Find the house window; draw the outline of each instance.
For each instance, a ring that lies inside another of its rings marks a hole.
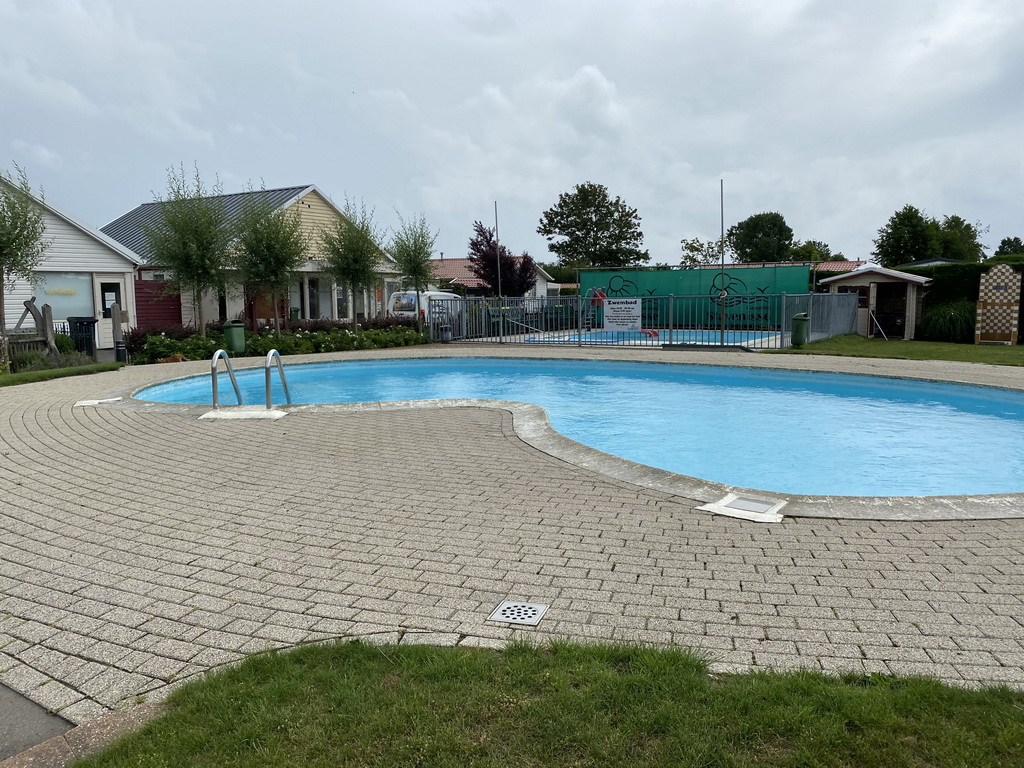
[[[837,291],[839,293],[858,293],[858,308],[869,308],[869,302],[870,286],[838,286]]]

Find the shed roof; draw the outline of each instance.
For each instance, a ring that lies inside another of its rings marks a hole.
[[[725,263],[725,269],[754,268],[780,266],[808,266],[820,272],[848,272],[864,266],[868,262],[862,261],[835,260],[837,261],[823,261],[819,262],[805,261],[768,262],[748,263]],[[719,270],[723,267],[718,263],[687,266],[693,268]]]
[[[876,275],[915,284],[926,285],[932,282],[931,278],[920,276],[883,267],[873,264],[867,264],[853,271],[820,280],[819,283],[824,285],[858,278],[865,275]]]
[[[462,258],[441,258],[432,260],[435,276],[438,280],[445,281],[455,285],[460,285],[470,288],[486,288],[486,283],[475,275],[470,268],[470,260],[467,256]],[[536,269],[539,275],[549,282],[554,282],[552,277],[545,271],[541,265],[535,262]],[[520,260],[523,256],[513,256],[513,260]]]

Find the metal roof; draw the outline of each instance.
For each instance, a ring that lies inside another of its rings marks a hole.
[[[159,207],[163,201],[155,201],[141,205],[100,228],[101,232],[124,246],[136,254],[144,262],[148,262],[150,255],[148,241],[144,228],[158,225],[161,220]],[[229,223],[233,224],[240,218],[245,200],[254,195],[263,195],[272,209],[277,210],[290,204],[310,190],[315,190],[314,184],[268,190],[257,190],[218,196],[210,198],[221,201]]]

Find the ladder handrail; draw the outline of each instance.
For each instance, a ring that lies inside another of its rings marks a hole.
[[[243,405],[243,399],[233,369],[229,356],[226,350],[222,349],[218,349],[214,354],[211,360],[211,377],[212,385],[213,405],[215,409],[219,409],[218,376],[217,377],[218,361],[221,357],[224,359],[229,377],[234,389],[238,403],[238,405]]]
[[[276,349],[272,349],[267,354],[265,362],[265,381],[266,407],[268,411],[272,410],[271,387],[271,362],[275,357],[285,395],[287,404],[291,404],[291,399],[284,372],[280,353]]]

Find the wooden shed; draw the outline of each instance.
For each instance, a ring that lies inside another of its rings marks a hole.
[[[859,294],[857,334],[868,337],[881,336],[888,339],[897,338],[912,341],[920,315],[923,297],[922,288],[930,283],[932,279],[871,264],[868,264],[851,272],[820,280],[819,284],[828,287],[831,293],[855,293]]]

